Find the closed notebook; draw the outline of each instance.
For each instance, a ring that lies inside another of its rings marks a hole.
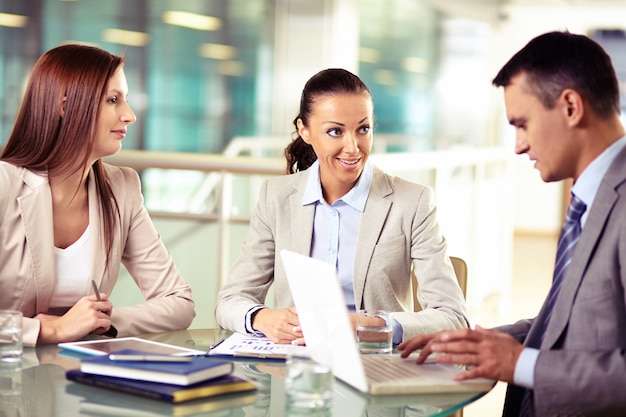
[[[183,386],[100,375],[84,373],[77,369],[66,371],[66,378],[71,381],[143,397],[173,403],[177,403],[204,398],[220,396],[229,394],[253,391],[256,387],[255,383],[251,381],[232,374],[227,375],[187,386]],[[111,398],[111,402],[117,401]]]
[[[85,373],[110,376],[131,379],[164,383],[184,386],[230,374],[234,368],[234,364],[229,361],[219,360],[202,356],[192,357],[190,362],[123,361],[110,359],[110,355],[142,355],[149,356],[150,353],[127,349],[114,352],[108,355],[84,358],[81,362],[80,370]]]

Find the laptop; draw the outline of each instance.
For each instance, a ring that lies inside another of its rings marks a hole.
[[[350,323],[347,309],[334,266],[330,264],[283,249],[280,253],[307,347],[313,359],[331,368],[335,377],[362,392],[373,395],[421,394],[445,393],[480,392],[489,391],[496,381],[485,379],[477,379],[460,382],[453,380],[453,376],[462,370],[457,366],[437,363],[430,361],[422,365],[415,364],[416,354],[404,359],[398,354],[361,354],[358,349],[355,333]]]

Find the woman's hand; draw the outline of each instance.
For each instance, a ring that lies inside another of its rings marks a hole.
[[[254,316],[252,324],[252,328],[263,333],[271,340],[276,343],[289,344],[304,344],[304,338],[301,330],[298,316],[295,307],[288,307],[290,308],[276,309],[264,308],[258,311]]]
[[[41,324],[38,343],[57,343],[77,340],[86,335],[91,333],[98,334],[104,334],[111,326],[111,320],[112,304],[108,299],[107,294],[101,293],[102,300],[98,301],[95,295],[82,297],[75,305],[62,316],[55,316],[44,314],[39,314],[34,318],[40,320]]]

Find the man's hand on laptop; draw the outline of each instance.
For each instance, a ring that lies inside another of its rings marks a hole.
[[[253,329],[261,332],[272,341],[276,343],[287,344],[304,344],[304,339],[303,334],[300,328],[300,324],[295,307],[288,307],[290,308],[276,309],[264,308],[260,310],[254,315],[252,323]]]
[[[406,358],[415,350],[422,349],[415,362],[419,364],[424,363],[429,356],[433,354],[436,362],[462,365],[467,367],[467,370],[456,375],[455,380],[463,380],[481,377],[508,382],[512,382],[516,363],[524,347],[509,334],[476,326],[474,330],[468,328],[442,331],[436,333],[416,336],[398,345],[398,349],[401,353],[401,357]]]

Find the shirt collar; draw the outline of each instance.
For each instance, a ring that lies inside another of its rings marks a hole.
[[[371,185],[373,173],[373,167],[371,163],[367,161],[361,174],[354,187],[346,194],[340,200],[357,210],[362,212],[365,206]],[[306,187],[302,199],[302,204],[306,205],[318,202],[324,202],[319,174],[319,161],[315,161],[307,170],[309,174]]]
[[[587,217],[601,183],[607,171],[619,152],[626,146],[626,137],[622,137],[608,147],[588,165],[573,185],[570,191],[584,202],[587,208],[581,217],[580,221],[583,228],[586,221]]]
[[[580,176],[573,185],[571,191],[587,205],[587,213],[593,202],[601,182],[613,161],[621,150],[626,146],[626,137],[621,137],[607,148],[587,166]]]

